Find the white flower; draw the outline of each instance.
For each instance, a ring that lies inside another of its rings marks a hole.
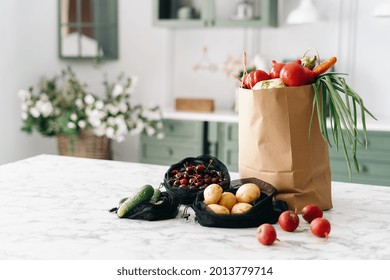
[[[96,128],[102,125],[102,119],[104,116],[105,115],[104,112],[97,110],[89,110],[87,111],[88,121],[91,125],[91,126]]]
[[[21,115],[21,116],[23,120],[27,120],[28,116],[29,115],[25,112],[24,111]]]
[[[83,104],[82,100],[79,98],[75,100],[75,104],[78,108],[82,108]]]
[[[35,105],[38,110],[39,110],[43,117],[47,117],[50,116],[53,111],[53,107],[51,103],[52,102],[46,101],[38,100]]]
[[[40,116],[40,112],[36,107],[32,107],[31,109],[30,107],[30,114],[33,116],[31,117],[38,118]]]
[[[86,124],[86,121],[85,120],[82,120],[78,121],[77,125],[78,123],[78,125],[81,129],[85,128]]]
[[[84,101],[86,104],[91,105],[94,103],[94,97],[91,95],[89,94],[85,96]]]
[[[94,131],[97,136],[101,136],[105,135],[105,128],[102,126],[99,127],[94,129]]]
[[[111,113],[109,114],[116,115],[119,111],[118,107],[117,107],[112,104],[107,104],[106,109]]]
[[[109,138],[113,138],[115,133],[114,128],[112,127],[108,127],[106,130],[106,136]]]
[[[123,113],[126,113],[128,109],[128,107],[126,103],[124,102],[120,102],[118,105],[119,111]]]
[[[42,93],[39,98],[40,98],[40,100],[44,101],[48,101],[49,99],[46,93]]]
[[[68,128],[71,129],[75,129],[76,128],[76,124],[72,122],[68,122],[67,125]]]
[[[119,85],[120,84],[115,84],[114,88],[113,89],[112,95],[114,98],[122,94],[124,90],[123,86]]]
[[[144,125],[142,121],[141,120],[137,120],[136,125],[135,123],[135,127],[131,132],[131,134],[134,135],[141,133],[144,128]]]
[[[146,132],[148,136],[151,136],[156,132],[154,128],[152,127],[146,127]]]
[[[77,119],[77,115],[74,113],[72,113],[70,117],[70,118],[72,121],[76,121]]]
[[[100,100],[98,100],[95,104],[95,108],[99,110],[103,109],[104,105],[104,103]]]
[[[107,120],[107,124],[111,126],[114,126],[115,124],[115,118],[113,117],[109,117]]]
[[[31,92],[26,90],[19,90],[18,95],[20,99],[24,101],[30,99],[31,95]]]

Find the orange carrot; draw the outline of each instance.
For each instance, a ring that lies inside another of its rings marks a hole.
[[[333,66],[334,66],[337,61],[337,58],[333,56],[334,57],[330,57],[330,58],[323,62],[312,70],[313,73],[315,77],[326,72],[327,71]]]

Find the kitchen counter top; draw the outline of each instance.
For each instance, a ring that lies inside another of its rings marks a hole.
[[[177,111],[170,109],[164,109],[163,112],[163,118],[168,119],[182,120],[199,121],[221,122],[234,123],[238,123],[238,113],[234,111],[224,110],[219,110],[212,112],[193,112]]]
[[[213,112],[188,112],[176,111],[172,109],[163,109],[163,118],[168,119],[180,120],[199,121],[219,122],[232,123],[239,123],[239,117],[237,112],[229,110],[217,110]],[[366,124],[368,130],[377,131],[390,131],[390,118],[386,117],[376,116],[377,120],[372,119],[370,116],[366,115]],[[363,129],[359,118],[358,119],[358,129]]]
[[[141,259],[145,260],[176,259],[298,259],[390,259],[390,187],[372,186],[333,182],[332,187],[334,208],[323,214],[332,223],[332,229],[328,241],[316,237],[310,233],[308,224],[302,219],[297,232],[290,233],[282,231],[279,226],[275,225],[280,241],[271,246],[260,245],[255,238],[256,228],[238,229],[206,228],[195,222],[193,211],[188,221],[180,217],[183,207],[182,205],[176,219],[155,222],[121,219],[107,210],[115,207],[120,199],[127,196],[134,190],[147,183],[158,186],[168,167],[163,166],[47,155],[42,155],[0,166],[0,259]],[[232,179],[238,178],[238,173],[231,173]]]

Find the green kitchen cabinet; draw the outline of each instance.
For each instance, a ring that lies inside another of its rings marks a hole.
[[[218,158],[227,166],[229,171],[238,172],[238,123],[218,123]]]
[[[341,146],[337,152],[335,147],[329,148],[329,152],[332,175],[332,180],[336,181],[362,183],[366,184],[390,186],[390,132],[384,131],[367,131],[368,142],[367,143],[367,150],[365,147],[365,142],[362,136],[360,138],[362,145],[358,145],[357,150],[357,157],[359,164],[360,173],[357,173],[354,168],[353,163],[351,160],[352,175],[352,179],[350,180],[347,166]]]
[[[234,172],[238,172],[238,123],[208,122],[207,129],[207,146],[208,148],[207,153],[216,157],[225,164],[229,171]]]
[[[141,134],[140,145],[140,162],[147,163],[169,165],[176,163],[186,157],[197,156],[203,154],[206,146],[205,140],[206,128],[206,123],[199,121],[191,121],[173,120],[165,119],[163,122],[165,137],[162,139],[158,139],[154,136],[148,136],[144,134]]]
[[[204,27],[254,27],[277,26],[277,19],[278,1],[270,0],[254,0],[250,1],[236,0],[232,0],[228,1],[224,0],[154,0],[153,5],[153,21],[154,25],[159,26],[173,28]],[[240,12],[238,15],[239,10],[244,11],[238,7],[250,4],[253,16],[246,16]]]

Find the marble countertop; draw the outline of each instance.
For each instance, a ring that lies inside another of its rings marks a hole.
[[[235,123],[239,123],[239,117],[237,112],[229,110],[217,110],[213,112],[187,112],[177,111],[168,108],[163,110],[163,118],[168,119],[180,120],[201,121],[218,122]],[[366,115],[366,124],[368,130],[377,131],[390,131],[390,118],[386,116],[376,116],[377,120],[372,119],[370,116]],[[361,121],[358,118],[358,128],[362,129]]]
[[[200,121],[221,122],[234,123],[238,123],[238,113],[234,111],[230,110],[217,110],[213,112],[194,112],[176,111],[172,109],[163,109],[163,118],[168,119],[183,120]]]
[[[328,241],[316,237],[310,233],[308,224],[302,220],[298,231],[291,233],[282,231],[279,226],[275,225],[280,241],[271,246],[260,245],[255,238],[256,228],[238,229],[207,228],[195,223],[193,211],[188,221],[180,217],[183,208],[182,206],[176,219],[155,222],[121,219],[107,210],[117,205],[120,199],[127,196],[134,190],[147,183],[158,186],[168,167],[163,166],[47,155],[42,155],[0,166],[0,259],[138,259],[142,260],[197,259],[335,259],[390,259],[390,187],[372,186],[332,182],[332,188],[334,209],[325,212],[325,216],[333,226]],[[232,179],[238,178],[238,173],[232,173]]]

